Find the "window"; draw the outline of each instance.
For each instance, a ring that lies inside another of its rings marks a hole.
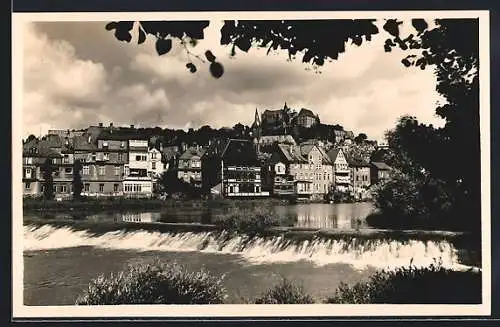
[[[24,171],[26,179],[27,178],[31,178],[32,173],[32,169],[30,168],[26,168]]]
[[[156,170],[156,162],[152,162],[152,169],[155,170]]]
[[[123,161],[123,153],[118,153],[118,161],[121,161],[119,162]]]
[[[142,156],[138,155],[136,155],[136,161],[141,161]]]
[[[103,147],[108,147],[108,142],[103,142]]]
[[[151,155],[152,159],[156,159],[157,155],[157,154],[158,153],[154,152],[151,154],[152,156]]]
[[[105,175],[106,171],[105,166],[100,166],[99,169],[99,175]]]
[[[92,153],[91,159],[92,161],[96,161],[96,153]]]
[[[89,166],[83,166],[83,167],[82,171],[83,175],[89,175],[90,173],[90,171]]]
[[[57,169],[54,173],[55,178],[56,177],[59,177],[60,173],[59,169],[58,171]]]
[[[31,184],[32,183],[28,182],[26,183],[25,184],[25,189],[27,190],[31,189]]]
[[[32,164],[33,162],[33,158],[31,157],[25,157],[24,160],[25,164]]]
[[[69,156],[68,155],[64,155],[63,159],[63,163],[69,163]]]
[[[105,153],[103,154],[104,158],[102,159],[106,160],[109,160],[109,153]]]
[[[57,159],[55,158],[53,158],[52,161],[53,164],[57,164]]]
[[[114,174],[115,176],[119,176],[120,174],[120,167],[118,166],[116,167],[114,167]]]
[[[114,192],[118,192],[119,186],[119,184],[114,184],[113,187]]]
[[[67,191],[67,186],[65,185],[61,185],[60,190],[61,193],[66,193]]]
[[[121,148],[124,148],[125,146],[125,141],[122,141],[120,145]]]
[[[74,170],[70,167],[66,167],[68,168],[65,168],[65,173],[67,174],[71,174],[73,171]]]
[[[124,175],[127,176],[130,174],[130,170],[129,167],[124,167]]]
[[[104,184],[100,183],[102,184],[99,184],[99,192],[104,192]]]

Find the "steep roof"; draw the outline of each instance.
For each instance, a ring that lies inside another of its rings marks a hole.
[[[329,150],[327,154],[331,161],[334,162],[336,161],[337,157],[342,150],[340,149],[342,148],[333,148]]]
[[[278,148],[284,160],[289,163],[306,163],[308,162],[301,153],[299,147],[297,146],[282,144],[278,144]]]
[[[255,165],[257,166],[260,165],[256,151],[252,142],[248,140],[236,139],[229,139],[226,144],[220,156],[227,163],[232,164]]]
[[[202,157],[206,150],[206,149],[199,147],[200,148],[194,147],[190,147],[178,158],[184,160],[188,160],[196,156],[200,158]]]
[[[297,116],[307,116],[311,117],[316,118],[316,116],[311,110],[304,108],[302,108],[298,114]]]
[[[49,158],[57,158],[62,157],[60,153],[51,147],[51,143],[46,140],[34,140],[23,145],[23,156]]]
[[[92,151],[96,149],[97,149],[97,147],[92,141],[92,135],[86,134],[85,135],[79,136],[75,136],[73,139],[73,146],[74,150]],[[90,138],[90,144],[89,141],[89,136]]]
[[[104,140],[132,140],[130,139],[137,140],[149,140],[149,136],[139,133],[136,129],[122,128],[112,128],[114,129],[109,129],[101,131],[97,137],[97,139]]]
[[[386,164],[387,163],[381,162],[371,162],[372,165],[379,170],[391,170],[391,167]]]

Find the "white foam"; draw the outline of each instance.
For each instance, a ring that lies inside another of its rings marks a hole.
[[[392,269],[411,264],[416,267],[424,267],[432,264],[439,260],[443,267],[456,270],[470,269],[470,267],[460,264],[457,251],[451,243],[444,241],[426,241],[412,240],[405,242],[385,239],[362,242],[318,238],[294,243],[282,237],[248,239],[247,236],[241,235],[228,239],[224,234],[214,234],[210,232],[193,233],[189,232],[175,234],[144,231],[114,231],[95,236],[86,231],[76,231],[66,227],[59,228],[48,225],[44,225],[40,227],[24,226],[24,250],[44,250],[86,246],[91,246],[104,249],[144,251],[160,251],[175,252],[198,251],[209,253],[221,253],[238,254],[250,264],[283,263],[305,260],[320,266],[339,263],[349,264],[358,269],[364,269],[370,266],[381,269]]]

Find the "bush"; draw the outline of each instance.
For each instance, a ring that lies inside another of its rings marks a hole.
[[[302,286],[303,285],[298,285],[288,279],[284,278],[281,282],[270,289],[254,300],[255,304],[310,304],[315,303],[313,299],[310,295],[306,294]]]
[[[226,296],[226,292],[222,284],[222,278],[212,276],[208,271],[202,270],[194,272],[187,272],[180,266],[176,264],[163,264],[159,262],[151,264],[143,264],[129,267],[128,271],[117,274],[111,274],[108,278],[102,275],[90,281],[87,289],[77,298],[76,305],[107,305],[130,304],[222,304]]]
[[[262,232],[270,227],[277,226],[290,225],[291,223],[287,217],[278,217],[269,207],[256,207],[247,209],[235,208],[229,210],[229,212],[214,219],[215,224],[227,230],[242,232]]]
[[[471,271],[454,271],[443,268],[439,265],[433,265],[423,268],[407,267],[398,269],[394,271],[384,271],[378,272],[372,276],[365,282],[359,282],[351,287],[344,283],[340,285],[333,296],[327,299],[325,303],[356,304],[382,303],[389,304],[464,304],[481,303],[481,274]]]

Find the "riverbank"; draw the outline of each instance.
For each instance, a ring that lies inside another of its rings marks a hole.
[[[105,211],[110,212],[139,211],[156,210],[174,208],[211,208],[236,207],[240,208],[257,207],[263,207],[277,205],[285,205],[291,203],[287,200],[271,198],[261,199],[210,199],[206,200],[202,199],[191,199],[187,200],[167,199],[163,200],[159,199],[116,198],[110,197],[108,198],[84,198],[80,200],[65,200],[61,201],[25,198],[23,201],[23,210],[26,212],[71,212],[75,211],[88,213]]]
[[[304,199],[296,200],[276,198],[252,199],[187,199],[183,200],[175,199],[139,198],[118,198],[110,197],[108,198],[83,198],[79,200],[61,200],[63,201],[26,198],[23,199],[23,210],[26,212],[77,212],[82,213],[107,212],[142,211],[153,210],[190,208],[188,209],[200,209],[237,208],[267,207],[280,205],[301,204],[310,204],[323,203],[338,204],[368,202],[371,201],[356,201],[334,202],[319,200],[312,200]]]

